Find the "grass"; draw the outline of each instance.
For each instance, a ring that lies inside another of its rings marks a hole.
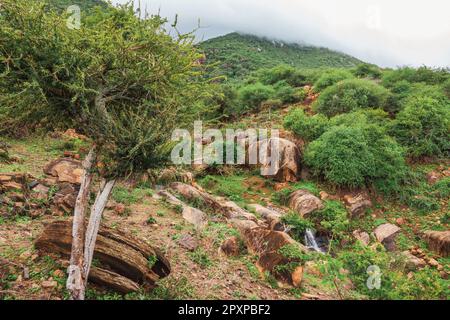
[[[127,205],[135,204],[140,202],[143,201],[146,196],[151,196],[153,193],[151,189],[145,189],[137,188],[130,190],[130,189],[123,186],[116,186],[113,190],[112,195],[112,199],[117,202],[120,203]]]

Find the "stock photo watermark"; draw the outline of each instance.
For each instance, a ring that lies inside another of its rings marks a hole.
[[[79,30],[81,27],[81,8],[77,5],[72,5],[67,8],[66,12],[69,16],[67,19],[66,24],[69,29],[74,30]]]

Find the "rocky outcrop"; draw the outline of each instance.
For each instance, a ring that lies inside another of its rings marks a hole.
[[[405,259],[405,267],[407,271],[416,271],[416,270],[424,268],[427,264],[424,260],[414,255],[408,250],[401,252],[402,257]]]
[[[344,197],[344,201],[351,218],[358,218],[364,216],[366,213],[368,208],[372,207],[372,203],[369,197],[366,193],[360,193],[353,195],[354,194],[345,195]]]
[[[84,170],[80,161],[69,158],[62,158],[53,161],[48,164],[44,168],[44,173],[57,179],[56,182],[60,183],[63,182],[80,185],[81,183],[82,177],[84,174]]]
[[[370,237],[368,233],[363,231],[357,230],[356,230],[352,233],[355,238],[356,239],[362,243],[363,245],[367,246],[370,242]]]
[[[253,208],[257,214],[261,216],[266,222],[269,228],[269,229],[277,231],[284,231],[285,227],[281,221],[282,214],[277,211],[270,209],[258,204],[252,204],[248,206],[252,208]]]
[[[423,237],[427,242],[430,249],[438,254],[443,257],[448,257],[450,254],[450,231],[425,231]]]
[[[377,240],[383,244],[388,251],[395,251],[396,249],[396,245],[395,241],[401,230],[398,226],[388,223],[379,226],[374,230],[374,234]]]
[[[315,211],[320,210],[324,208],[323,202],[317,197],[308,191],[304,190],[297,190],[290,195],[289,202],[289,207],[298,213],[303,217],[307,217]]]
[[[220,247],[220,252],[226,255],[227,256],[231,256],[235,257],[239,255],[239,241],[237,237],[230,237],[224,241]]]
[[[268,157],[260,159],[261,169],[261,175],[265,177],[272,178],[280,182],[295,182],[299,180],[301,171],[301,153],[299,148],[292,142],[288,140],[280,138],[271,138],[258,143],[259,150],[264,150]],[[278,153],[278,161],[271,163],[274,153]]]

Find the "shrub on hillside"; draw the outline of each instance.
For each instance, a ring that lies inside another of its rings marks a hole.
[[[318,92],[320,92],[329,87],[343,80],[354,78],[354,77],[350,71],[343,69],[337,69],[335,70],[331,70],[324,72],[314,84],[314,90]]]
[[[430,85],[436,85],[444,83],[448,79],[450,78],[450,75],[448,71],[444,69],[435,69],[429,68],[424,66],[416,69],[409,67],[400,68],[395,70],[391,70],[384,73],[382,79],[382,83],[385,87],[389,88],[393,86],[398,82],[403,80],[407,81],[411,83],[419,83],[421,82]]]
[[[450,112],[448,104],[438,100],[428,97],[418,97],[414,99],[410,99],[405,107],[397,116],[390,128],[390,134],[396,138],[399,143],[406,147],[409,155],[415,158],[423,156],[441,156],[448,157],[450,150]]]
[[[298,88],[295,88],[290,85],[284,80],[276,83],[273,87],[275,91],[274,98],[282,101],[284,103],[282,104],[299,102],[304,100],[306,96],[306,92],[302,89]]]
[[[243,107],[243,111],[253,111],[258,110],[262,102],[267,100],[274,95],[274,89],[270,86],[265,85],[261,83],[256,83],[254,84],[250,84],[243,87],[239,89],[238,94],[239,99]]]
[[[303,139],[308,142],[318,139],[325,131],[328,127],[328,120],[324,115],[318,114],[311,116],[306,115],[303,109],[294,109],[285,117],[284,122],[284,127],[289,130],[290,130]]]
[[[446,80],[442,85],[443,91],[445,95],[446,95],[449,100],[450,98],[450,78]]]
[[[381,108],[385,108],[390,94],[388,90],[369,80],[353,79],[349,79],[340,82],[324,90],[316,102],[314,106],[317,112],[327,115],[329,117],[339,114],[348,112],[359,109]]]
[[[372,64],[362,63],[364,64],[360,64],[352,71],[355,76],[359,78],[366,78],[377,79],[381,78],[382,74],[382,73],[381,69],[377,66]]]
[[[295,87],[299,87],[308,84],[308,78],[307,74],[299,70],[289,66],[285,65],[281,65],[270,69],[263,69],[259,71],[259,78],[261,82],[267,85],[273,85],[281,81],[286,81],[290,86]]]
[[[397,191],[407,169],[403,155],[403,149],[391,138],[386,135],[383,129],[376,125],[362,124],[356,124],[350,127],[343,125],[333,127],[328,130],[318,139],[308,145],[305,154],[305,161],[311,168],[316,175],[322,176],[334,185],[350,187],[362,187],[371,184],[381,186],[380,182],[389,183],[389,187],[382,191],[389,193]]]

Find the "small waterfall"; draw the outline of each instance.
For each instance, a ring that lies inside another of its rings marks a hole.
[[[314,231],[310,229],[306,229],[305,232],[305,244],[307,247],[312,249],[316,251],[317,252],[324,253],[323,249],[319,246],[316,240],[315,232]]]

